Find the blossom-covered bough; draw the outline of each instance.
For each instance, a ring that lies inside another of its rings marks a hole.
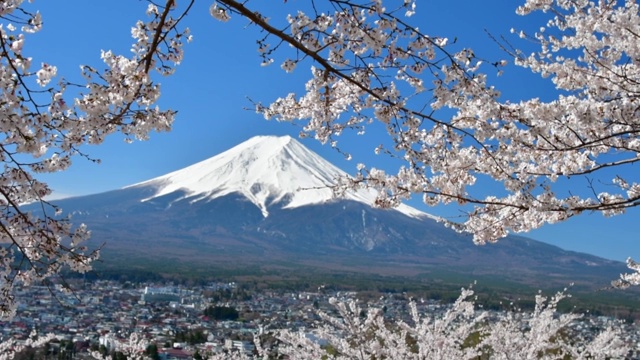
[[[420,309],[414,300],[409,305],[410,317],[406,320],[385,318],[383,310],[374,306],[364,310],[355,300],[331,300],[338,312],[335,316],[320,312],[321,319],[316,328],[308,328],[297,331],[287,330],[276,331],[276,336],[281,342],[277,347],[277,353],[297,359],[440,359],[593,359],[622,358],[628,355],[630,344],[624,342],[621,337],[619,324],[610,324],[598,332],[572,333],[571,326],[582,319],[578,314],[557,314],[557,304],[569,295],[561,291],[550,299],[540,294],[536,296],[535,308],[530,313],[517,310],[498,313],[491,313],[477,308],[474,303],[472,289],[462,289],[460,297],[445,311],[439,313]],[[260,348],[265,359],[270,351]]]
[[[251,10],[252,1],[217,0],[211,8],[212,17],[228,22],[234,14],[248,19],[268,34],[258,42],[263,64],[274,62],[276,54],[289,57],[281,61],[281,68],[290,73],[303,61],[312,62],[311,76],[302,95],[288,94],[267,105],[257,104],[255,109],[267,119],[305,122],[302,134],[336,146],[336,137],[349,128],[363,133],[367,126],[383,125],[391,141],[391,146],[378,145],[380,140],[373,140],[372,149],[403,159],[404,165],[393,173],[360,164],[355,178],[344,179],[338,191],[365,186],[379,189],[378,206],[391,207],[418,193],[428,205],[459,203],[468,211],[463,221],[444,220],[453,228],[472,233],[476,243],[494,242],[510,233],[525,232],[587,212],[599,212],[606,216],[618,215],[640,204],[640,185],[629,167],[639,161],[640,18],[636,1],[528,0],[516,10],[522,16],[537,11],[547,13],[549,21],[532,34],[515,30],[520,36],[539,44],[538,50],[529,54],[503,46],[514,64],[551,79],[558,94],[551,102],[536,98],[511,102],[489,83],[486,69],[501,75],[508,61],[483,62],[470,48],[454,49],[446,38],[429,36],[410,24],[416,1],[358,1],[336,0],[314,1],[307,12],[293,10],[284,27],[273,27],[269,14]],[[502,187],[497,193],[489,194],[473,184],[489,179]],[[614,284],[620,286],[640,283],[638,275],[629,275]],[[568,181],[581,186],[567,190]]]
[[[59,76],[55,64],[32,64],[32,58],[22,50],[30,35],[42,29],[43,21],[40,14],[21,0],[4,0],[0,5],[0,141],[0,213],[0,318],[11,317],[15,311],[14,288],[47,281],[66,267],[74,271],[86,272],[98,255],[98,250],[89,250],[82,244],[91,234],[83,224],[72,225],[68,218],[61,218],[54,207],[43,198],[52,193],[46,183],[38,180],[37,174],[62,171],[71,165],[73,155],[89,157],[80,150],[83,144],[99,144],[110,134],[118,132],[124,134],[127,140],[146,139],[150,131],[168,131],[173,121],[175,111],[158,109],[154,104],[160,95],[159,85],[153,79],[154,72],[164,75],[171,74],[175,65],[181,62],[183,42],[188,39],[188,31],[177,29],[178,24],[190,8],[190,2],[178,9],[174,0],[168,0],[164,6],[149,5],[147,12],[149,20],[136,22],[131,32],[134,42],[131,56],[118,55],[108,51],[102,51],[103,69],[81,65],[81,71],[86,83],[72,83]],[[38,203],[39,211],[27,212],[21,206],[28,203]]]

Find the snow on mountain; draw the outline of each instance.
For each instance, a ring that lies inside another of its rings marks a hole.
[[[268,208],[274,204],[279,204],[284,208],[294,208],[306,205],[324,203],[335,199],[330,186],[336,183],[337,178],[347,176],[345,172],[330,163],[289,136],[256,136],[218,155],[182,169],[129,187],[155,187],[155,194],[144,201],[179,191],[184,191],[191,202],[210,200],[233,193],[239,193],[243,195],[259,208],[265,217],[269,215]],[[360,190],[356,192],[348,192],[344,198],[372,205],[376,197],[375,190]],[[412,217],[432,216],[406,205],[401,205],[397,210]]]

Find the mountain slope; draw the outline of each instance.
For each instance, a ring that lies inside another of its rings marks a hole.
[[[388,210],[371,207],[376,194],[370,191],[350,192],[345,198],[335,199],[328,186],[345,173],[289,137],[256,137],[214,157],[166,175],[110,192],[61,200],[56,202],[64,211],[74,213],[74,222],[85,222],[92,231],[92,243],[97,246],[104,244],[103,253],[106,262],[117,260],[118,266],[134,266],[159,262],[173,268],[180,262],[195,267],[225,266],[237,268],[252,266],[309,266],[317,269],[336,271],[354,271],[381,274],[423,276],[444,270],[471,276],[494,276],[529,285],[566,285],[571,282],[592,287],[603,287],[625,270],[624,264],[562,249],[526,238],[510,237],[494,245],[474,246],[469,236],[457,233],[436,222],[433,217],[407,206]]]

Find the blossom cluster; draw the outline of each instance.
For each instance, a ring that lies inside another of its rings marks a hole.
[[[316,329],[282,330],[277,334],[281,343],[278,347],[279,352],[297,359],[333,358],[338,359],[473,359],[481,358],[502,359],[560,359],[564,358],[587,359],[622,358],[628,354],[629,347],[620,337],[619,329],[615,324],[603,330],[592,339],[583,338],[579,335],[570,335],[569,326],[581,317],[576,314],[560,314],[556,311],[558,303],[569,295],[561,292],[550,298],[537,294],[535,308],[531,313],[515,310],[497,315],[476,308],[473,300],[474,292],[470,289],[462,289],[461,295],[447,311],[440,315],[436,315],[418,310],[418,304],[413,300],[409,306],[410,320],[385,318],[382,309],[371,307],[364,311],[355,300],[333,301],[338,313],[336,317],[323,313]]]
[[[27,348],[36,348],[41,347],[48,343],[56,338],[54,334],[38,335],[34,330],[26,340],[18,342],[14,339],[9,339],[0,343],[0,360],[9,360],[14,359],[15,355],[23,350]]]
[[[464,205],[465,219],[442,219],[455,229],[472,233],[477,244],[493,242],[511,233],[522,233],[587,212],[599,212],[606,216],[622,214],[627,208],[640,205],[640,184],[627,170],[612,176],[612,169],[624,168],[639,161],[640,148],[638,104],[640,69],[640,22],[639,7],[636,1],[528,0],[515,11],[523,16],[538,11],[547,14],[548,19],[535,34],[512,30],[539,45],[539,50],[529,54],[516,50],[504,52],[511,59],[485,63],[469,48],[457,49],[446,38],[431,36],[410,25],[409,18],[415,11],[415,2],[337,1],[316,2],[311,13],[299,11],[287,17],[287,26],[277,30],[267,20],[267,14],[256,15],[243,4],[230,0],[217,0],[224,15],[236,13],[249,18],[269,34],[259,42],[261,49],[269,48],[268,36],[293,48],[297,57],[285,60],[281,67],[288,72],[305,60],[313,61],[304,94],[289,93],[267,105],[257,104],[256,111],[268,119],[304,122],[303,135],[336,145],[336,137],[349,128],[361,133],[374,124],[385,129],[392,146],[382,146],[379,139],[372,140],[376,153],[386,153],[403,160],[403,165],[391,172],[360,165],[356,177],[342,181],[345,188],[372,187],[379,191],[378,206],[393,206],[418,193],[428,205],[459,203]],[[547,102],[537,98],[513,102],[505,98],[488,81],[487,68],[502,73],[509,62],[551,80],[557,89],[557,97]],[[489,194],[476,185],[479,179],[492,181],[501,188]],[[567,190],[565,184],[570,181],[588,184],[584,188]],[[267,63],[273,62],[274,48],[260,54]],[[332,11],[321,12],[323,4]]]
[[[563,291],[550,298],[537,294],[534,311],[526,313],[519,309],[498,313],[483,310],[475,306],[473,289],[462,289],[460,297],[444,313],[434,313],[414,300],[409,303],[407,319],[387,317],[381,308],[373,307],[363,308],[356,300],[347,298],[332,298],[331,302],[335,308],[335,314],[317,311],[318,319],[315,326],[293,330],[287,329],[265,330],[255,335],[254,341],[258,355],[253,357],[237,352],[209,355],[208,359],[266,359],[284,356],[294,359],[482,359],[597,359],[624,358],[632,348],[621,337],[620,323],[612,323],[598,333],[586,336],[571,330],[571,326],[581,321],[591,327],[580,315],[557,313],[558,302],[569,296]],[[261,339],[268,334],[279,339],[272,348],[262,348]]]
[[[169,0],[163,9],[151,4],[147,11],[150,21],[136,23],[131,32],[134,42],[129,56],[115,54],[109,50],[101,53],[104,69],[81,65],[86,84],[71,84],[60,77],[55,64],[42,63],[35,70],[32,58],[23,52],[25,41],[43,27],[42,16],[21,0],[3,1],[0,7],[0,46],[3,50],[0,55],[0,135],[0,211],[0,318],[11,317],[16,309],[13,288],[19,284],[27,286],[35,282],[45,282],[65,267],[82,272],[89,270],[92,262],[98,257],[98,251],[88,249],[83,243],[91,234],[83,224],[72,225],[67,217],[61,217],[60,211],[43,199],[52,192],[47,184],[38,180],[38,174],[62,171],[69,167],[75,155],[88,156],[79,150],[84,143],[99,144],[110,134],[118,132],[124,134],[127,140],[146,139],[150,131],[168,131],[173,121],[175,111],[158,109],[155,104],[160,94],[160,85],[153,80],[153,71],[169,76],[183,57],[183,40],[189,40],[188,30],[176,29],[181,17],[174,18],[171,14],[176,8],[174,0]],[[25,210],[25,204],[32,204],[29,210]]]

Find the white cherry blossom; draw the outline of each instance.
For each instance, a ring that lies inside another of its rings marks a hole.
[[[511,233],[521,233],[589,212],[598,212],[606,216],[622,215],[626,209],[640,205],[640,184],[628,167],[640,160],[640,123],[638,114],[640,66],[640,26],[639,5],[634,1],[602,1],[528,0],[516,10],[522,16],[543,11],[548,21],[540,24],[538,32],[531,34],[514,28],[511,32],[539,44],[539,50],[529,54],[516,50],[504,53],[507,58],[485,63],[469,48],[453,50],[446,38],[432,36],[409,24],[415,6],[414,2],[374,1],[317,1],[309,13],[300,10],[287,16],[288,27],[276,28],[264,20],[269,14],[253,12],[251,1],[219,0],[215,3],[228,14],[237,14],[248,19],[268,34],[259,41],[261,47],[282,42],[293,48],[281,68],[289,70],[291,61],[296,61],[298,70],[303,63],[311,63],[310,77],[302,94],[289,93],[267,105],[257,104],[256,111],[269,120],[303,122],[303,135],[334,144],[338,136],[350,128],[364,134],[364,124],[377,123],[386,130],[392,146],[380,147],[378,138],[369,145],[378,153],[387,153],[405,161],[396,171],[380,171],[374,167],[359,166],[357,176],[343,181],[345,187],[373,187],[380,191],[379,206],[394,206],[414,195],[420,195],[427,205],[460,203],[466,213],[465,219],[444,219],[452,228],[473,233],[475,243],[494,242]],[[555,99],[545,101],[535,98],[511,102],[489,83],[487,72],[505,73],[509,62],[550,80],[558,90]],[[479,178],[492,181],[503,188],[490,195],[476,186]],[[275,51],[262,53],[263,61],[274,61]],[[568,182],[588,185],[580,189],[562,187]],[[624,169],[615,178],[610,175],[612,169]]]
[[[39,12],[30,10],[34,6],[19,0],[3,1],[0,11],[3,22],[0,27],[0,101],[3,105],[0,109],[1,124],[0,159],[2,166],[0,177],[0,244],[2,244],[0,266],[0,318],[11,317],[15,311],[14,287],[40,283],[46,284],[64,268],[86,273],[100,253],[96,250],[89,250],[83,243],[91,234],[84,224],[72,225],[69,218],[61,217],[57,208],[42,199],[52,193],[47,184],[38,180],[38,173],[63,171],[70,166],[74,155],[88,156],[78,150],[85,143],[100,144],[108,135],[118,132],[125,134],[129,140],[145,140],[151,131],[169,131],[173,122],[174,110],[159,110],[155,105],[161,92],[154,73],[170,75],[183,56],[182,40],[187,32],[178,30],[177,25],[183,14],[171,15],[179,10],[173,0],[168,0],[164,7],[150,6],[147,12],[150,20],[136,22],[131,32],[134,41],[131,55],[119,55],[107,50],[102,52],[103,70],[84,65],[80,68],[87,82],[79,94],[70,94],[67,90],[69,84],[59,75],[55,64],[44,63],[35,71],[31,70],[32,60],[23,50],[31,35],[41,29],[44,23]],[[23,205],[30,203],[39,204],[28,212]],[[13,23],[3,23],[9,18]]]
[[[562,314],[557,312],[557,303],[569,296],[562,291],[550,298],[540,295],[536,296],[535,308],[530,313],[515,309],[504,312],[487,312],[474,305],[474,292],[470,289],[462,289],[460,297],[445,311],[428,311],[414,300],[409,303],[407,316],[398,315],[399,319],[388,319],[380,308],[373,306],[364,309],[353,299],[331,299],[338,312],[334,315],[318,312],[320,319],[315,326],[294,331],[286,329],[273,332],[281,342],[274,352],[298,359],[318,359],[322,358],[349,359],[474,359],[482,358],[499,359],[590,359],[623,358],[628,354],[631,344],[626,344],[621,335],[621,324],[615,322],[593,334],[593,338],[573,329],[574,324],[587,321],[577,314]],[[268,358],[269,349],[263,349],[262,358]]]

